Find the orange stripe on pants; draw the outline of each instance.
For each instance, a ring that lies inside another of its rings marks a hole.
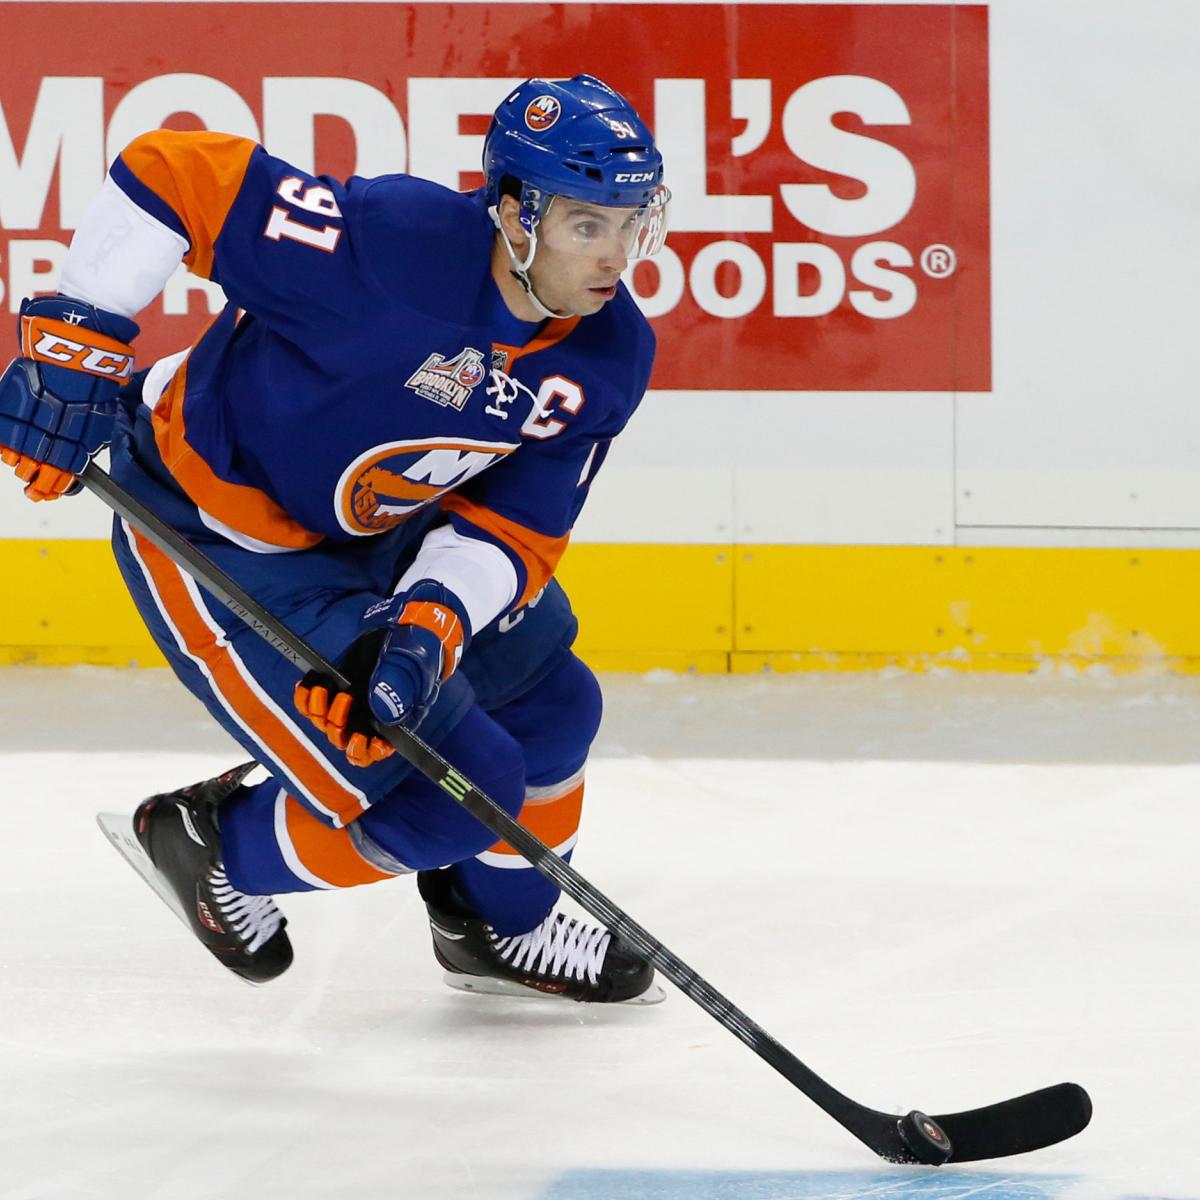
[[[583,799],[584,784],[582,780],[562,796],[543,799],[528,799],[521,810],[518,822],[552,849],[559,847],[574,837],[579,828]],[[508,842],[501,840],[492,845],[484,854],[520,858],[520,854]]]
[[[189,592],[181,572],[169,558],[134,530],[137,552],[150,575],[167,619],[184,641],[188,653],[206,665],[212,686],[246,729],[261,742],[272,757],[285,766],[307,793],[342,823],[353,820],[366,809],[360,798],[330,775],[317,751],[286,725],[247,683],[229,650],[211,629]]]
[[[394,876],[379,870],[362,858],[353,844],[348,830],[330,828],[290,795],[285,800],[286,831],[296,858],[306,871],[331,887],[345,888],[382,881]]]

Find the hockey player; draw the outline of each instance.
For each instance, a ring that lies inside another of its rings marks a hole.
[[[213,133],[149,132],[124,149],[74,235],[57,296],[24,301],[20,318],[21,354],[0,379],[0,447],[34,501],[70,493],[88,459],[111,441],[113,478],[175,526],[354,682],[351,694],[333,694],[329,680],[305,678],[121,519],[114,523],[113,550],[130,593],[173,670],[270,776],[251,786],[247,768],[142,802],[134,817],[136,836],[203,944],[231,970],[257,983],[281,974],[293,955],[275,894],[368,884],[415,871],[446,980],[472,990],[534,990],[592,1002],[646,996],[653,968],[604,930],[553,911],[558,890],[390,750],[372,723],[408,725],[560,854],[570,854],[580,819],[584,766],[602,708],[597,680],[571,650],[577,623],[553,573],[596,473],[647,387],[655,347],[651,331],[619,279],[628,262],[662,246],[669,195],[652,135],[626,99],[591,76],[525,82],[499,104],[484,144],[485,188],[466,195],[405,175],[339,182],[306,174],[242,138]],[[181,261],[223,287],[229,303],[190,348],[133,373],[134,321]]]

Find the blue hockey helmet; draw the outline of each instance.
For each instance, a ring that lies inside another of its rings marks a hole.
[[[552,196],[562,196],[600,206],[644,210],[639,236],[629,244],[628,257],[645,257],[658,251],[665,236],[665,210],[670,194],[663,184],[663,162],[652,135],[635,109],[623,96],[593,76],[582,74],[558,82],[534,77],[517,87],[497,108],[485,139],[483,159],[487,203],[494,208],[500,202],[502,182],[506,176],[520,183],[521,225],[532,235]]]

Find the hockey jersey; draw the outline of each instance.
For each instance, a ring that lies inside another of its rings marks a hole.
[[[63,276],[63,291],[108,307],[141,305],[143,296],[111,298],[96,272],[137,261],[144,290],[156,295],[181,256],[193,272],[221,284],[229,303],[189,350],[155,364],[145,381],[158,449],[167,467],[213,528],[255,550],[278,551],[382,533],[436,502],[449,520],[427,536],[424,568],[462,595],[475,627],[536,594],[553,572],[611,440],[622,430],[647,386],[655,349],[652,332],[625,289],[595,315],[530,323],[511,315],[491,275],[492,224],[481,193],[460,193],[404,174],[342,182],[307,174],[237,136],[159,130],[136,139],[113,164],[105,189],[78,232]],[[111,227],[125,221],[121,252],[89,253],[88,247],[115,244]]]

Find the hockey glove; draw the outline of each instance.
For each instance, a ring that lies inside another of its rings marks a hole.
[[[424,579],[405,592],[368,608],[362,618],[362,630],[338,666],[351,684],[351,692],[334,691],[329,679],[312,671],[295,687],[295,705],[355,766],[366,767],[393,754],[393,747],[373,733],[374,723],[416,728],[434,703],[442,685],[455,671],[470,639],[469,623],[462,602],[440,583]]]
[[[0,377],[0,457],[27,486],[24,493],[33,501],[52,499],[79,490],[76,478],[95,454],[110,442],[114,431],[118,391],[131,377],[134,359],[130,343],[139,330],[132,320],[62,296],[27,299],[21,305],[18,329],[21,352]]]

